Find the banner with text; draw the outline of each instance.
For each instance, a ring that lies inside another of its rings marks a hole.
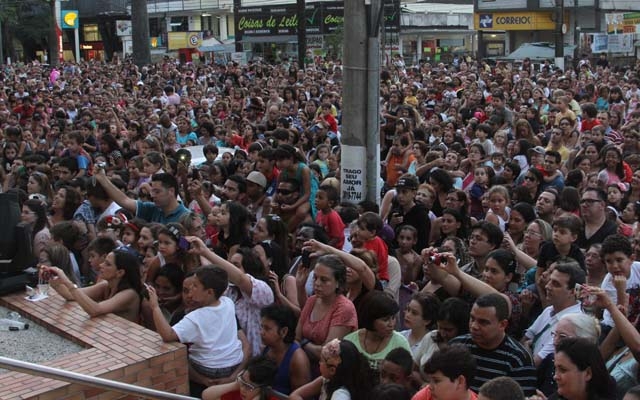
[[[296,4],[282,4],[273,6],[251,7],[239,7],[235,19],[235,32],[240,37],[252,37],[282,35],[296,35],[299,23]],[[314,3],[306,4],[304,13],[305,21],[305,33],[310,34],[331,34],[342,27],[344,22],[344,2],[316,2]],[[400,26],[400,0],[393,0],[385,3],[384,8],[384,27],[386,32],[399,32]]]

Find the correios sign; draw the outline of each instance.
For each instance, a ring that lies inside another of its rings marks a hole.
[[[542,12],[531,12],[524,11],[520,12],[495,12],[491,13],[483,12],[474,13],[474,21],[475,29],[480,30],[495,30],[504,31],[527,30],[555,30],[555,23],[552,18],[553,13],[548,11]]]

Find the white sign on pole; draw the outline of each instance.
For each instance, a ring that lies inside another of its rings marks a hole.
[[[342,145],[341,148],[341,199],[356,204],[366,198],[366,188],[365,184],[366,174],[366,150],[364,146],[358,146]]]
[[[132,21],[128,20],[117,20],[116,23],[116,28],[117,36],[132,36]]]

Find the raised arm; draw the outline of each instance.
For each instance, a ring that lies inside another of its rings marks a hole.
[[[369,290],[373,290],[375,286],[375,276],[373,272],[363,260],[358,257],[351,254],[322,243],[314,239],[312,239],[304,243],[304,248],[312,252],[311,257],[316,257],[327,253],[336,255],[350,268],[357,273],[362,281],[364,287],[365,287]]]
[[[191,245],[191,252],[205,258],[213,264],[222,268],[227,272],[230,282],[234,284],[245,294],[251,297],[253,289],[253,285],[249,276],[237,267],[228,261],[206,247],[202,240],[193,236],[187,236],[186,238]]]
[[[156,330],[156,332],[160,335],[164,342],[176,342],[180,340],[178,336],[173,329],[169,324],[165,318],[159,305],[158,298],[157,294],[154,287],[150,285],[147,285],[147,289],[149,294],[149,298],[148,302],[152,311],[153,320]]]
[[[102,294],[106,290],[107,282],[102,280],[93,286],[85,288],[78,288],[66,275],[60,268],[54,267],[43,267],[42,270],[48,272],[51,277],[51,284],[66,300],[75,300],[83,309],[88,314],[93,317],[110,313],[115,313],[120,311],[126,309],[131,302],[136,301],[137,293],[133,290],[123,290],[108,298],[104,299]]]
[[[440,255],[443,257],[443,267],[451,276],[459,281],[464,289],[476,297],[479,297],[485,294],[494,293],[499,293],[496,289],[482,281],[470,275],[463,272],[458,266],[456,258],[453,253],[444,253]]]
[[[105,174],[105,170],[96,166],[94,169],[94,173],[93,177],[95,178],[96,182],[100,184],[105,190],[109,197],[121,207],[124,208],[134,214],[136,213],[137,207],[137,201],[129,197],[123,192],[115,186]]]

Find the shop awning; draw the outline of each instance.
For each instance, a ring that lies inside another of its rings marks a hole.
[[[524,43],[517,49],[506,56],[495,57],[499,60],[521,60],[528,58],[532,61],[541,61],[555,58],[555,47],[553,44],[545,42],[538,42],[534,43]],[[570,45],[564,45],[564,56],[573,57],[576,46]]]

